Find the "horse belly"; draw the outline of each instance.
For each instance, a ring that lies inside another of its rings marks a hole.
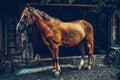
[[[74,46],[80,43],[80,40],[81,42],[83,40],[83,36],[79,31],[75,30],[68,30],[70,31],[65,31],[67,32],[63,33],[62,37],[63,35],[62,40],[62,45],[65,46]]]

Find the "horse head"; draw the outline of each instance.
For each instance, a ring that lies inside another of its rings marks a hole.
[[[24,32],[22,31],[29,29],[32,24],[34,23],[34,19],[32,15],[31,11],[35,9],[32,7],[26,7],[23,11],[20,19],[18,23],[17,24],[16,30],[20,32]]]

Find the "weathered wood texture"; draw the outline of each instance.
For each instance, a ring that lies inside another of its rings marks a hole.
[[[118,26],[116,24],[116,20],[115,16],[117,15],[113,14],[111,18],[111,44],[115,44],[117,39],[117,32]]]
[[[47,4],[35,3],[30,3],[30,5],[35,6],[71,6],[76,7],[74,6],[81,7],[95,7],[95,5],[89,4]]]
[[[32,60],[26,63],[16,63],[13,65],[17,68],[15,69],[19,69],[26,68],[27,65],[27,68],[40,67],[42,67],[52,65],[52,58],[41,58],[43,59],[33,60]],[[80,60],[81,56],[72,56],[70,57],[60,57],[60,63],[63,64],[69,64],[74,65],[78,67]],[[96,59],[101,59],[102,62],[103,60],[105,56],[106,55],[94,55],[93,58],[93,64],[95,60],[96,61],[98,60]],[[88,64],[86,63],[87,61],[88,56],[85,56],[85,64]]]
[[[3,66],[3,31],[2,20],[0,17],[0,72],[3,72],[4,71]],[[1,17],[1,14],[0,16]]]
[[[0,21],[0,51],[2,48],[2,27],[1,18]]]

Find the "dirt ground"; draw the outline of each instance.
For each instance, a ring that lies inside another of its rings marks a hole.
[[[98,57],[94,59],[94,63],[92,68],[91,70],[87,70],[86,67],[86,66],[80,70],[79,70],[76,68],[67,67],[69,68],[62,67],[62,69],[61,67],[62,71],[59,77],[54,77],[51,71],[51,70],[40,71],[32,73],[29,73],[20,75],[8,74],[4,74],[0,75],[0,80],[120,80],[119,73],[120,75],[120,70],[112,66],[104,65],[101,60],[103,59],[101,58],[98,55]],[[75,63],[73,59],[73,64],[76,64],[76,61]]]

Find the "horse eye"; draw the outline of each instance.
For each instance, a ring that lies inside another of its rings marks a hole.
[[[30,19],[31,18],[34,16],[30,15]]]
[[[24,20],[26,20],[28,17],[29,16],[24,16]]]

